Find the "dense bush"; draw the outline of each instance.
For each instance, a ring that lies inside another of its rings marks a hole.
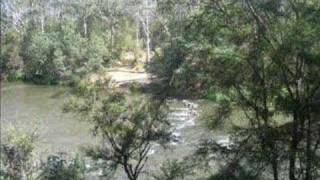
[[[2,36],[1,45],[0,63],[1,73],[2,75],[6,75],[9,79],[20,79],[22,75],[22,71],[23,63],[21,58],[19,55],[21,38],[15,29],[9,29],[7,33]]]
[[[62,80],[67,80],[73,75],[82,76],[90,72],[102,69],[105,61],[106,50],[104,47],[106,43],[96,37],[89,40],[84,38],[72,31],[71,27],[66,25],[62,27],[62,32],[58,32],[38,33],[33,35],[30,41],[30,45],[23,49],[24,53],[24,71],[26,79],[37,83],[46,84],[54,84]]]
[[[5,133],[5,137],[2,137],[0,153],[0,164],[0,180],[5,180],[10,179],[14,180],[27,179],[55,180],[79,180],[84,179],[86,169],[84,161],[80,156],[77,156],[68,160],[60,154],[58,155],[50,155],[47,157],[47,161],[38,164],[39,157],[35,155],[35,150],[37,143],[37,132],[28,132],[24,130],[19,129],[10,127]]]
[[[183,180],[193,174],[192,170],[192,166],[188,165],[187,163],[183,161],[179,161],[175,159],[173,160],[166,160],[160,167],[160,172],[153,175],[153,178],[156,180]]]
[[[56,83],[60,76],[63,71],[64,65],[64,58],[62,53],[60,44],[55,41],[58,37],[58,33],[47,33],[45,34],[38,34],[32,37],[31,42],[31,46],[27,47],[26,52],[28,53],[28,57],[24,59],[25,64],[24,71],[28,80],[30,80],[41,83],[46,83],[51,84]]]
[[[8,79],[22,79],[40,84],[54,84],[75,78],[75,76],[82,77],[89,73],[96,72],[110,65],[110,64],[121,60],[121,56],[124,52],[136,50],[138,41],[135,40],[137,32],[136,23],[133,18],[128,14],[122,5],[122,3],[112,2],[112,6],[117,6],[111,10],[108,2],[99,2],[93,1],[89,3],[84,3],[76,1],[60,2],[50,1],[46,2],[38,1],[29,4],[6,0],[0,3],[4,8],[2,13],[1,24],[3,26],[1,36],[1,54],[0,58],[1,72]],[[48,12],[44,9],[45,5],[49,9]]]
[[[53,155],[48,157],[46,162],[43,165],[41,169],[40,178],[42,180],[84,180],[85,178],[85,171],[86,169],[84,161],[78,156],[76,156],[72,161],[68,162],[60,155]]]
[[[33,165],[33,151],[35,147],[37,137],[35,133],[31,133],[27,132],[14,128],[9,128],[7,132],[5,137],[2,137],[0,153],[1,158],[0,161],[0,179],[7,179],[5,178],[14,179],[31,178],[34,172]]]

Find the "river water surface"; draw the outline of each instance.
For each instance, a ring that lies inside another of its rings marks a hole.
[[[38,145],[37,152],[44,155],[51,153],[62,152],[76,152],[81,145],[90,143],[94,140],[90,135],[90,126],[84,122],[79,122],[76,118],[62,112],[62,107],[66,97],[67,97],[66,89],[58,86],[43,86],[27,84],[18,82],[19,83],[4,83],[1,92],[1,115],[1,132],[6,134],[6,129],[11,126],[29,131],[33,131],[37,129],[39,142]]]
[[[65,152],[69,154],[75,153],[79,151],[79,147],[96,143],[98,141],[90,134],[90,125],[85,122],[81,122],[71,115],[62,112],[63,103],[68,96],[66,88],[55,86],[42,86],[22,83],[4,83],[1,92],[2,109],[1,124],[1,131],[3,136],[10,125],[30,131],[38,128],[39,142],[36,151],[42,156],[59,152]],[[197,104],[190,101],[173,99],[168,101],[170,111],[168,118],[172,125],[172,129],[173,133],[176,137],[176,141],[173,142],[165,149],[156,144],[152,148],[147,169],[157,169],[160,163],[167,159],[180,159],[192,153],[200,139],[205,137],[208,134],[197,120],[198,113]]]

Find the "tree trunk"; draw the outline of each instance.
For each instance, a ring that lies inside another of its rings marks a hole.
[[[295,176],[296,166],[296,155],[298,144],[298,119],[297,112],[294,112],[293,122],[292,133],[292,138],[290,147],[289,168],[289,179],[292,180],[296,180]]]
[[[114,39],[114,29],[113,18],[111,21],[110,37],[110,52],[113,53]]]
[[[139,28],[139,24],[137,21],[137,25],[136,36],[136,47],[139,48],[139,30],[140,32]]]
[[[278,180],[279,179],[278,176],[278,165],[277,158],[274,152],[273,151],[274,156],[273,154],[272,160],[272,164],[273,174],[274,180]]]
[[[312,158],[311,145],[312,141],[311,130],[311,119],[309,118],[307,118],[307,137],[306,154],[306,175],[305,180],[312,180],[312,172],[311,174],[312,166],[312,162],[311,164]]]
[[[44,33],[44,17],[42,15],[41,20],[41,32]]]
[[[127,176],[129,180],[137,180],[137,179],[134,175],[134,173],[133,175],[130,169],[129,164],[125,163],[123,166],[124,169]]]
[[[146,61],[149,62],[150,60],[150,39],[149,24],[149,13],[148,0],[145,0],[147,13],[146,14],[146,37],[147,35],[146,39],[147,38],[146,42],[147,52]]]
[[[86,17],[84,17],[83,23],[84,33],[84,37],[87,37],[87,26]]]

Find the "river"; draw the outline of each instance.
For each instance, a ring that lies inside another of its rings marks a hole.
[[[76,152],[79,147],[83,145],[92,143],[94,140],[90,135],[90,126],[84,122],[80,122],[74,117],[72,115],[63,113],[62,110],[63,103],[67,96],[67,92],[65,88],[56,86],[42,86],[22,83],[18,82],[13,83],[4,83],[1,92],[1,106],[2,104],[1,113],[1,132],[5,133],[9,126],[13,126],[16,128],[21,128],[27,131],[33,131],[37,129],[39,144],[38,142],[36,152],[44,156],[51,153],[62,152]]]
[[[96,143],[97,140],[90,134],[90,125],[85,122],[81,122],[74,116],[62,112],[63,103],[68,96],[66,88],[57,86],[42,86],[29,84],[18,82],[13,83],[4,83],[1,92],[2,110],[1,123],[1,132],[4,133],[9,126],[13,126],[27,130],[31,130],[38,129],[39,141],[36,151],[41,156],[59,152],[65,152],[72,154],[79,152],[79,147]],[[197,104],[190,101],[173,99],[168,101],[171,111],[168,117],[171,122],[173,131],[177,141],[171,143],[168,149],[164,149],[157,145],[154,145],[150,154],[150,165],[147,169],[153,169],[158,168],[159,163],[167,159],[180,159],[192,153],[200,139],[205,137],[207,134],[200,122],[196,120],[198,115]]]

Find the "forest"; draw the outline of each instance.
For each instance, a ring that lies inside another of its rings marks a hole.
[[[0,124],[0,180],[89,180],[93,179],[140,180],[320,180],[320,0],[1,0],[0,23],[1,27],[0,42],[1,51],[0,60],[1,119]]]

